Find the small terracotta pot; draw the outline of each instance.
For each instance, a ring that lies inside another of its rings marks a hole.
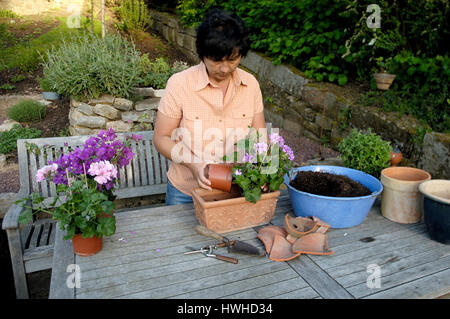
[[[394,80],[396,76],[396,75],[382,72],[384,73],[377,73],[373,74],[373,76],[376,82],[377,86],[378,89],[383,90],[388,90],[390,86]]]
[[[83,238],[81,234],[77,234],[72,238],[72,242],[74,253],[80,256],[84,257],[93,255],[99,252],[102,248],[102,237],[92,236],[94,237],[87,238]]]
[[[400,152],[391,152],[390,154],[390,158],[391,166],[396,166],[401,162],[402,158],[402,153]]]
[[[209,167],[207,177],[210,180],[212,188],[222,190],[226,192],[230,192],[232,183],[232,172],[233,164],[210,164]]]

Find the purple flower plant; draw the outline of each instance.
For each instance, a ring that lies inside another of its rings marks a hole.
[[[99,184],[103,186],[108,190],[114,186],[114,181],[117,176],[117,170],[129,164],[130,160],[136,155],[131,150],[131,146],[117,139],[117,136],[112,128],[107,131],[101,130],[97,136],[90,137],[81,147],[77,147],[72,151],[66,154],[62,154],[57,160],[48,163],[58,165],[53,181],[56,184],[68,184],[66,169],[70,174],[78,175],[85,174],[87,169],[89,169],[93,163],[106,162],[119,166],[116,170],[116,174],[114,178],[104,178],[113,175],[101,174],[96,180]],[[132,139],[136,141],[142,139],[142,136],[133,134],[131,138],[127,136],[127,140]]]

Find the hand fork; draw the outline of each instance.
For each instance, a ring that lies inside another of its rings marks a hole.
[[[195,250],[195,248],[190,247],[185,247],[194,251],[187,252],[183,254],[187,255],[185,254],[199,253],[203,253],[205,256],[215,258],[224,261],[236,264],[238,263],[238,260],[235,258],[221,255],[215,254],[213,254],[213,250],[218,247],[214,246],[216,245],[210,245],[206,247],[199,250]]]

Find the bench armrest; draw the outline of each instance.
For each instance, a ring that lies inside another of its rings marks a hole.
[[[15,204],[12,204],[6,213],[3,220],[2,227],[3,230],[13,229],[17,229],[19,226],[19,218],[21,214],[21,213],[26,209],[22,207]],[[17,200],[18,200],[25,197],[27,195],[23,192],[19,191],[18,195],[16,199]]]

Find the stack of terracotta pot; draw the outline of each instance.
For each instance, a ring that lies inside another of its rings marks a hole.
[[[331,226],[316,217],[297,217],[295,218],[286,213],[284,221],[284,227],[278,226],[266,226],[259,230],[257,237],[264,243],[266,251],[269,254],[269,258],[274,261],[288,261],[293,259],[302,254],[325,255],[330,255],[335,253],[328,248],[328,236],[326,233]]]

